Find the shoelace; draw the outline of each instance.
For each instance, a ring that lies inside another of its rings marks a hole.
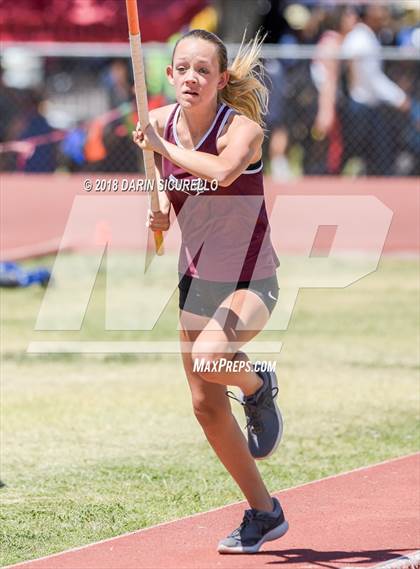
[[[233,531],[230,535],[232,537],[236,537],[240,536],[240,532],[251,522],[254,520],[255,515],[253,511],[251,510],[245,510],[245,513],[242,521],[239,527]]]
[[[252,522],[262,525],[262,528],[267,523],[266,519],[260,517],[262,514],[257,511],[250,509],[245,510],[244,516],[242,521],[239,527],[232,532],[229,537],[237,538],[240,537],[242,531]]]
[[[245,426],[245,430],[249,428],[253,433],[257,434],[263,432],[263,425],[261,419],[261,413],[262,409],[270,407],[269,406],[270,401],[278,395],[279,390],[277,386],[264,392],[258,400],[254,403],[250,401],[244,401],[236,396],[232,391],[226,391],[226,395],[230,398],[240,403],[246,409],[246,413],[249,417],[247,424]]]

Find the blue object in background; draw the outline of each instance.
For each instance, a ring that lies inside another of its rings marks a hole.
[[[415,39],[415,35],[420,28],[418,27],[402,27],[397,34],[396,38],[396,42],[398,46],[407,47],[417,47]]]
[[[75,128],[68,133],[64,139],[61,144],[61,149],[63,153],[75,162],[79,166],[85,164],[84,147],[87,135],[85,131],[81,128]]]
[[[51,274],[49,270],[42,267],[30,270],[24,269],[17,264],[12,262],[0,262],[0,287],[14,288],[17,287],[27,287],[33,284],[38,284],[44,287],[47,285],[51,277]]]
[[[420,152],[420,101],[413,100],[411,105],[410,118],[411,119],[409,127],[406,134],[406,141],[408,146],[411,151],[418,155]]]

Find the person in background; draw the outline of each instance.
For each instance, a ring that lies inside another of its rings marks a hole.
[[[103,77],[103,83],[107,91],[109,102],[109,107],[112,109],[124,103],[129,102],[133,99],[133,95],[132,84],[130,80],[128,67],[126,61],[119,59],[115,59],[110,64]]]
[[[3,68],[0,62],[0,143],[2,143],[14,140],[18,137],[23,126],[20,110],[23,104],[22,100],[23,96],[21,90],[7,86],[3,80]],[[16,168],[16,152],[1,151],[0,154],[0,171],[14,171]]]
[[[44,109],[45,101],[43,95],[35,90],[30,90],[27,96],[27,108],[24,120],[24,125],[19,137],[20,140],[53,133],[53,129],[48,122],[44,114]],[[52,142],[45,143],[36,145],[33,152],[17,167],[26,172],[54,172],[57,166],[56,148],[56,144]]]
[[[311,132],[312,144],[309,150],[311,161],[316,163],[317,174],[337,174],[341,171],[343,150],[341,123],[337,107],[342,105],[343,95],[340,85],[341,62],[337,55],[340,51],[344,38],[350,33],[357,21],[357,15],[353,8],[345,6],[330,9],[326,16],[323,25],[324,30],[318,42],[314,59],[311,65],[311,76],[318,93],[316,115]]]
[[[264,147],[264,151],[268,156],[270,163],[270,173],[272,178],[277,181],[286,181],[296,176],[291,167],[287,151],[296,143],[305,145],[308,130],[307,125],[307,101],[312,98],[313,85],[309,96],[307,90],[309,73],[307,62],[292,58],[267,60],[266,65],[270,95],[266,120],[269,137]],[[322,12],[319,8],[312,9],[297,3],[291,4],[285,8],[284,2],[273,2],[263,22],[263,27],[270,41],[283,46],[293,46],[302,43],[312,43],[317,35]]]
[[[286,153],[289,139],[285,119],[286,109],[285,100],[287,84],[286,72],[282,60],[267,60],[266,65],[267,75],[269,79],[270,96],[268,106],[268,111],[266,119],[267,130],[269,131],[269,137],[267,145],[267,151],[270,164],[270,173],[273,179],[279,181],[291,179],[292,174]]]
[[[342,53],[348,62],[349,103],[343,124],[344,129],[345,157],[358,156],[364,160],[367,175],[392,175],[396,155],[392,122],[384,118],[384,104],[406,112],[410,109],[410,102],[405,92],[385,74],[382,68],[381,47],[376,35],[384,26],[389,15],[387,6],[375,4],[358,7],[360,20],[346,37],[342,46]]]
[[[109,108],[116,113],[113,119],[105,124],[99,119],[91,123],[85,147],[85,155],[88,163],[85,169],[94,171],[111,172],[135,172],[139,170],[139,154],[133,149],[130,134],[137,121],[137,115],[135,111],[133,83],[127,61],[122,59],[113,59],[103,75],[102,80],[107,92]],[[149,105],[151,101],[149,97]]]

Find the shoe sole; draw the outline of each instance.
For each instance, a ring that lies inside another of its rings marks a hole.
[[[269,458],[277,449],[282,438],[283,432],[283,420],[281,412],[276,402],[276,399],[273,399],[273,403],[279,423],[279,430],[277,438],[270,452],[266,455],[257,457],[253,456],[254,460],[263,460]],[[265,372],[270,374],[270,381],[272,388],[278,387],[277,377],[275,373]]]
[[[230,547],[223,545],[219,545],[217,549],[219,553],[229,554],[252,553],[257,553],[262,545],[266,542],[275,540],[285,535],[289,528],[289,525],[287,521],[284,521],[281,525],[271,530],[264,536],[263,536],[259,542],[252,546],[240,546]]]

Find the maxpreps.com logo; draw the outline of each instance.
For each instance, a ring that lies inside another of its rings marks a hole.
[[[248,372],[254,371],[257,372],[267,372],[265,371],[275,372],[277,361],[257,361],[253,363],[249,361],[235,360],[228,360],[225,358],[221,358],[218,360],[209,361],[204,358],[195,358],[193,364],[193,369],[194,373],[217,373],[221,372],[234,373],[239,373],[243,371]]]

